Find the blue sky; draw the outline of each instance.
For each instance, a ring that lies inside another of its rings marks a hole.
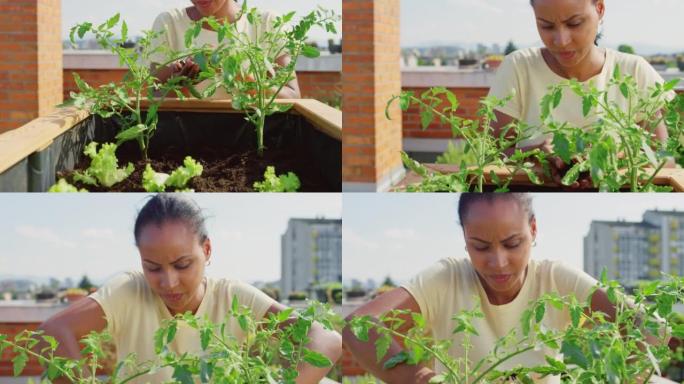
[[[80,0],[62,0],[62,34],[64,39],[68,39],[69,29],[76,24],[87,21],[92,21],[101,23],[118,12],[127,23],[131,34],[136,35],[142,30],[150,29],[156,16],[162,12],[175,8],[183,8],[191,5],[191,0],[128,0],[106,1]],[[303,15],[313,10],[319,5],[325,8],[334,10],[337,14],[341,16],[341,0],[319,0],[313,1],[303,0],[289,1],[267,0],[249,0],[247,5],[273,11],[282,14],[291,11],[297,11],[297,15]],[[313,41],[327,42],[328,36],[322,29],[313,29],[310,36]],[[341,34],[341,23],[339,30]],[[336,39],[340,38],[339,34]]]
[[[431,42],[497,43],[504,47],[508,40],[512,40],[518,45],[541,45],[529,0],[401,0],[401,19],[402,45],[416,45]],[[662,46],[684,51],[684,42],[681,38],[684,34],[684,0],[605,0],[606,7],[603,44],[610,46],[625,43],[633,45],[639,51],[638,46]]]
[[[139,255],[134,245],[133,226],[137,210],[144,204],[146,194],[3,194],[0,198],[0,243],[2,247],[0,254],[0,275],[12,275],[65,278],[70,277],[76,281],[84,274],[99,281],[122,271],[140,269]],[[207,223],[214,254],[208,275],[235,278],[250,282],[279,280],[280,276],[280,236],[286,230],[288,218],[295,217],[311,218],[320,216],[339,219],[341,215],[341,197],[336,194],[197,194],[192,196],[210,217]]]
[[[395,281],[405,281],[438,260],[447,257],[466,257],[461,229],[457,220],[457,195],[443,194],[343,194],[344,215],[343,230],[343,274],[345,282],[354,278],[364,281],[369,278],[380,281],[389,274]],[[576,268],[583,268],[583,237],[587,234],[591,220],[615,220],[640,221],[643,214],[647,209],[674,210],[684,211],[684,198],[675,194],[534,194],[533,202],[538,224],[537,246],[533,249],[532,258],[560,260]]]

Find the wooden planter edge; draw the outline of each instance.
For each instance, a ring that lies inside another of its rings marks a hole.
[[[667,168],[661,170],[654,179],[654,184],[671,186],[675,192],[684,192],[684,169]],[[443,173],[452,173],[458,171],[458,166],[454,165],[450,165],[429,163],[424,165],[431,170]],[[506,178],[511,176],[510,172],[505,168],[489,166],[485,168],[486,182],[491,182],[489,175],[490,171],[494,171],[497,176],[501,178]],[[513,175],[512,184],[532,187],[537,185],[530,182],[527,176],[524,172],[520,171]],[[411,171],[401,182],[393,187],[394,191],[407,185],[419,182],[421,178]],[[549,179],[543,178],[544,185],[554,186],[556,183]]]
[[[59,108],[51,114],[37,118],[22,126],[13,130],[0,134],[0,173],[4,172],[23,159],[35,152],[45,149],[59,136],[90,116],[88,111],[71,106]],[[342,140],[342,112],[317,100],[309,99],[297,99],[295,100],[277,100],[278,103],[293,104],[293,112],[305,117],[313,126],[329,136],[338,140]],[[158,110],[171,110],[183,112],[210,112],[243,113],[233,109],[230,100],[206,100],[188,99],[183,101],[177,100],[165,100]],[[146,106],[147,102],[141,105]]]

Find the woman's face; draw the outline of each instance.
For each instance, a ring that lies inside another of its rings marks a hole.
[[[515,298],[522,286],[524,281],[532,244],[536,236],[536,219],[530,220],[527,214],[514,199],[496,199],[491,202],[482,201],[473,203],[469,208],[464,219],[463,226],[467,249],[473,266],[478,273],[481,281],[491,301],[496,304],[501,304],[509,302]]]
[[[208,239],[201,244],[197,235],[184,221],[168,221],[159,226],[155,224],[148,224],[141,230],[138,241],[138,248],[140,253],[145,277],[152,290],[159,295],[172,314],[196,310],[201,302],[204,292],[203,287],[204,269],[211,252],[211,245]]]
[[[599,23],[605,11],[603,0],[596,1],[590,0],[534,0],[533,7],[539,33],[544,44],[559,64],[563,67],[570,68],[583,61],[593,49]]]
[[[234,1],[232,0],[190,0],[200,13],[201,15],[205,17],[214,15],[219,14],[222,9],[226,6],[228,1]]]

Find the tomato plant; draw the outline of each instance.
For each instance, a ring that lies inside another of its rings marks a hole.
[[[227,332],[225,323],[216,324],[206,319],[185,312],[165,321],[150,340],[154,342],[157,361],[138,362],[134,353],[117,363],[111,375],[103,381],[95,375],[105,357],[103,345],[113,339],[110,334],[92,332],[80,341],[83,346],[81,359],[68,359],[54,355],[59,343],[54,338],[39,331],[23,331],[11,339],[6,335],[0,334],[0,353],[5,349],[10,349],[15,355],[12,361],[15,376],[20,375],[30,357],[38,359],[45,368],[44,379],[49,383],[58,378],[64,378],[74,383],[101,383],[124,384],[161,369],[171,369],[174,383],[193,384],[198,380],[203,383],[231,383],[242,384],[265,383],[283,383],[294,384],[298,375],[297,366],[303,364],[309,364],[316,367],[332,367],[333,363],[326,356],[307,347],[310,341],[308,334],[315,321],[328,330],[340,329],[341,318],[326,305],[311,301],[304,310],[295,311],[291,308],[276,314],[270,313],[261,320],[256,320],[248,308],[240,305],[234,296],[231,309],[225,318],[236,320],[245,337],[239,338]],[[181,323],[197,330],[200,338],[201,353],[188,353],[176,354],[169,348]]]
[[[670,277],[662,281],[654,281],[636,290],[633,296],[627,296],[617,282],[606,281],[605,272],[597,288],[603,290],[615,308],[615,316],[611,320],[604,312],[590,311],[590,300],[579,301],[574,295],[562,297],[555,293],[547,294],[532,302],[522,314],[519,327],[511,330],[491,347],[489,354],[478,361],[470,361],[468,353],[472,348],[473,338],[478,336],[477,319],[484,316],[478,307],[462,311],[451,318],[454,327],[453,334],[462,336],[463,357],[454,357],[449,353],[453,340],[435,340],[428,336],[426,320],[419,314],[403,310],[397,310],[386,313],[375,319],[370,316],[355,317],[347,325],[357,339],[368,342],[371,329],[377,335],[374,344],[377,362],[384,360],[383,367],[390,370],[399,364],[415,365],[432,361],[438,361],[443,368],[430,382],[435,383],[488,383],[503,379],[524,383],[533,383],[533,377],[559,375],[564,383],[619,383],[632,382],[645,383],[676,355],[666,346],[669,336],[684,337],[684,326],[676,321],[677,315],[673,310],[673,305],[684,303],[684,278]],[[515,356],[531,350],[541,348],[554,352],[556,356],[546,354],[546,364],[508,369],[500,369],[502,364]],[[545,316],[550,309],[567,311],[571,323],[564,329],[549,329],[542,324]],[[393,356],[386,356],[393,339],[400,339],[406,349]],[[410,317],[414,326],[409,331],[398,331]]]

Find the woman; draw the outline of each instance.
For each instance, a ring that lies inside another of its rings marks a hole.
[[[467,356],[472,366],[490,353],[497,340],[519,327],[522,312],[528,308],[528,303],[552,291],[561,295],[573,294],[581,301],[586,299],[596,284],[595,280],[583,272],[553,261],[540,261],[529,258],[537,235],[537,225],[530,197],[524,194],[509,193],[505,194],[462,194],[459,201],[458,213],[464,236],[469,259],[445,259],[419,274],[408,283],[373,300],[356,310],[349,318],[367,315],[374,317],[395,309],[408,310],[422,315],[435,340],[452,340],[450,356],[465,358],[460,338],[452,333],[455,326],[452,315],[475,308],[479,302],[484,318],[475,320],[474,324],[479,334],[471,339],[473,345]],[[343,334],[344,343],[367,370],[388,383],[428,383],[431,377],[444,370],[438,363],[434,370],[424,365],[401,364],[391,369],[385,369],[376,360],[373,336],[368,342],[360,341],[346,328]],[[545,364],[544,350],[531,350],[504,363],[499,368],[509,369],[519,364],[530,367]],[[543,320],[546,327],[559,330],[565,329],[571,320],[567,311],[549,311]],[[591,309],[602,311],[612,318],[615,312],[606,295],[600,290],[591,297]],[[390,347],[386,358],[398,354],[402,349],[396,342]],[[557,377],[548,377],[537,382],[543,383],[560,383]],[[401,328],[408,330],[414,325],[412,317],[406,317],[407,323]],[[553,356],[554,351],[545,351]]]
[[[176,9],[160,14],[153,23],[153,31],[162,32],[155,42],[155,46],[163,46],[175,51],[185,50],[185,33],[193,23],[205,17],[214,17],[218,20],[230,23],[237,23],[238,30],[250,37],[252,42],[258,41],[264,32],[271,29],[275,17],[272,13],[264,12],[260,25],[254,25],[248,22],[246,16],[239,19],[241,8],[236,1],[226,0],[191,0],[193,5],[189,7]],[[168,60],[162,49],[150,58],[152,69],[161,83],[175,76],[185,76],[192,79],[196,78],[200,71],[199,66],[190,58],[180,60],[163,67],[158,66]],[[216,45],[218,40],[218,33],[205,24],[194,44],[199,47],[205,44],[212,46]],[[296,77],[280,90],[278,98],[288,99],[301,98],[298,83]],[[287,66],[291,59],[288,53],[276,58],[276,63],[280,66]],[[223,89],[219,88],[211,98],[230,98]],[[207,81],[197,84],[197,89],[201,91],[208,86]]]
[[[663,79],[646,60],[639,56],[623,53],[607,48],[601,48],[596,45],[599,27],[602,23],[606,11],[604,0],[531,0],[538,31],[544,46],[519,50],[507,56],[499,68],[489,94],[501,98],[508,97],[514,90],[513,98],[504,106],[495,111],[497,118],[494,129],[499,129],[516,120],[530,125],[529,138],[519,143],[518,147],[529,149],[540,148],[550,152],[550,135],[542,133],[540,100],[548,91],[549,86],[574,78],[583,83],[593,82],[599,90],[604,90],[613,73],[615,66],[619,66],[623,75],[630,75],[634,77],[639,88],[645,90],[657,83],[663,83]],[[573,93],[565,90],[560,106],[551,113],[556,120],[568,122],[575,126],[582,127],[590,126],[597,119],[596,115],[583,116],[582,99]],[[614,87],[608,91],[610,100],[627,109],[628,100]],[[654,133],[658,140],[665,141],[668,135],[665,124],[661,122],[656,128]],[[562,161],[552,161],[552,170],[559,182],[558,171],[563,168]]]
[[[211,262],[212,248],[201,210],[192,200],[176,194],[160,194],[151,198],[140,211],[135,222],[134,233],[143,268],[142,272],[125,273],[114,278],[87,299],[81,300],[47,320],[40,328],[60,341],[57,355],[73,358],[80,358],[79,339],[91,331],[109,331],[116,347],[118,360],[123,360],[130,352],[136,352],[138,362],[156,361],[153,337],[163,320],[189,311],[198,316],[207,316],[213,323],[222,323],[231,306],[232,297],[236,296],[240,304],[249,307],[257,320],[269,313],[277,313],[287,309],[256,288],[240,282],[226,279],[205,278],[205,268]],[[333,362],[341,355],[341,336],[316,324],[309,333],[312,342],[307,346],[325,355]],[[186,327],[179,327],[174,340],[168,347],[178,354],[186,352],[198,354],[201,350],[198,331]],[[329,371],[303,363],[298,369],[297,383],[317,383]],[[142,376],[137,383],[157,383],[171,379],[172,370],[165,368],[151,375]],[[230,334],[240,338],[242,333],[234,318],[226,324]]]

